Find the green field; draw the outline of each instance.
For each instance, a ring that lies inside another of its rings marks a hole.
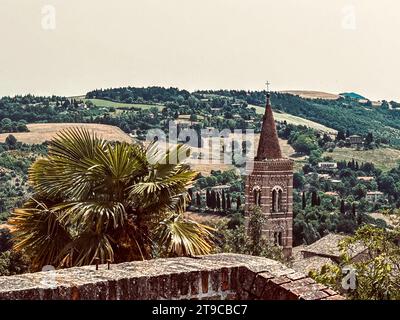
[[[360,163],[365,162],[369,162],[373,163],[376,167],[384,171],[387,171],[397,166],[400,160],[400,150],[389,148],[380,148],[372,150],[363,150],[359,151],[349,148],[335,148],[333,152],[325,152],[322,156],[329,156],[338,161],[342,160],[349,161],[353,159]]]
[[[337,134],[337,130],[327,127],[316,122],[299,117],[290,114],[278,112],[274,112],[274,117],[276,121],[280,121],[281,122],[285,121],[290,124],[307,126],[308,127],[317,130],[331,134]],[[253,107],[255,108],[257,113],[260,114],[264,114],[265,110],[265,107],[262,107],[254,105],[248,105],[248,107]]]
[[[149,109],[154,107],[161,111],[164,107],[163,105],[157,104],[141,104],[131,103],[133,104],[127,103],[123,103],[110,101],[102,99],[83,99],[86,101],[90,101],[97,107],[113,107],[117,109],[129,109],[136,108],[145,109]]]

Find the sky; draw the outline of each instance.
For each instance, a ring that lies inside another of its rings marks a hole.
[[[30,93],[44,95],[54,94],[68,96],[84,94],[92,89],[126,86],[171,86],[189,90],[204,89],[242,89],[255,90],[264,89],[267,79],[271,84],[271,90],[314,90],[335,93],[355,91],[373,100],[383,99],[400,101],[400,18],[400,1],[394,0],[151,0],[0,0],[0,96]]]

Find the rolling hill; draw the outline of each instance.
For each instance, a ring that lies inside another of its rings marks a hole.
[[[146,104],[130,103],[116,102],[103,99],[84,99],[85,103],[86,101],[90,101],[97,107],[113,107],[117,109],[131,109],[136,108],[145,109],[149,109],[154,107],[161,111],[164,107],[163,105],[159,104]]]
[[[340,161],[344,160],[348,162],[353,159],[360,163],[365,162],[369,162],[373,163],[376,167],[384,171],[387,171],[397,166],[400,160],[400,150],[389,148],[379,148],[371,150],[362,150],[358,151],[350,148],[335,148],[333,152],[325,152],[322,156],[328,156],[332,157],[336,161]]]
[[[288,113],[278,111],[274,111],[274,117],[276,121],[280,121],[281,122],[285,121],[290,124],[307,126],[307,127],[323,132],[336,135],[337,134],[337,130],[328,127],[313,121],[307,119],[292,115]],[[266,108],[254,105],[248,105],[248,107],[253,107],[255,108],[257,113],[260,114],[264,114]]]
[[[95,133],[99,136],[107,140],[118,141],[131,142],[132,140],[127,134],[117,127],[109,125],[99,124],[77,123],[38,123],[34,124],[29,124],[27,125],[29,132],[12,133],[18,141],[28,144],[39,144],[50,140],[56,136],[58,132],[65,129],[75,127],[84,128],[90,131]],[[4,142],[9,133],[0,134],[0,142]]]
[[[319,99],[332,100],[336,100],[340,98],[340,95],[329,93],[317,91],[294,90],[287,90],[285,91],[279,91],[282,93],[286,93],[298,96],[302,98],[309,99]]]

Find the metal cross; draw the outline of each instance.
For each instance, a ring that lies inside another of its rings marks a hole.
[[[267,88],[267,92],[269,92],[269,89],[270,83],[268,80],[266,83]]]

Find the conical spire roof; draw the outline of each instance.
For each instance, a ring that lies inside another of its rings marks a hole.
[[[282,155],[280,147],[277,133],[273,114],[272,109],[270,102],[270,95],[271,94],[267,93],[267,97],[265,113],[263,117],[263,121],[257,153],[256,160],[274,159],[278,159],[282,158]]]

